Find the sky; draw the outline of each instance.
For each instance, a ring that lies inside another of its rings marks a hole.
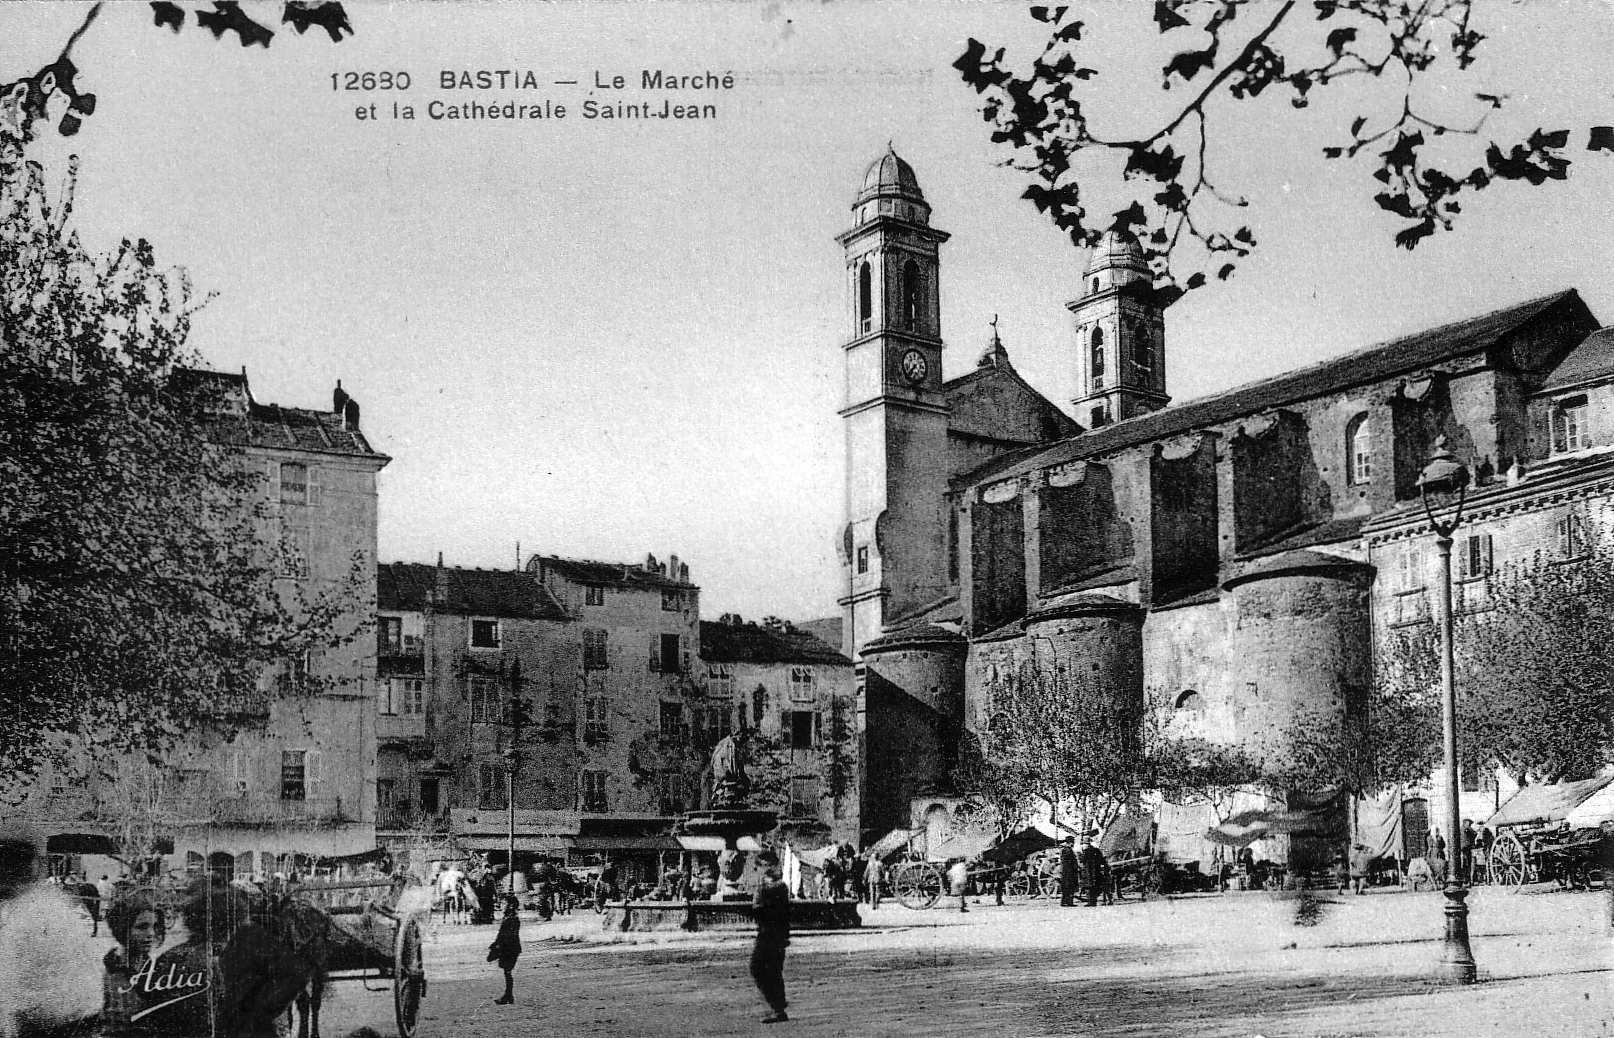
[[[77,137],[43,139],[35,150],[54,184],[80,155],[75,223],[93,250],[141,235],[213,298],[195,320],[191,343],[211,368],[246,371],[259,401],[327,407],[336,379],[362,404],[365,433],[392,460],[380,477],[379,558],[505,568],[533,552],[627,562],[678,554],[702,589],[704,615],[832,616],[843,577],[834,547],[843,521],[842,358],[847,300],[839,234],[866,168],[890,145],[912,165],[942,230],[941,305],[947,376],[969,371],[987,341],[992,315],[1017,370],[1061,406],[1074,396],[1075,358],[1066,308],[1087,258],[1020,196],[1024,176],[1003,167],[973,94],[950,67],[971,36],[1029,57],[1040,28],[1015,4],[920,2],[750,3],[346,4],[356,34],[339,44],[277,24],[281,4],[246,1],[244,11],[278,31],[269,50],[214,39],[189,20],[178,36],[154,27],[147,4],[109,4],[74,49],[81,87],[99,100]],[[1212,108],[1211,157],[1220,183],[1244,195],[1260,248],[1231,278],[1181,300],[1167,314],[1167,388],[1179,402],[1562,288],[1575,287],[1602,321],[1614,321],[1614,157],[1580,153],[1568,183],[1491,189],[1469,202],[1457,229],[1408,252],[1391,244],[1399,223],[1373,206],[1369,165],[1324,161],[1356,111],[1378,111],[1388,95],[1363,83],[1298,113],[1279,97]],[[1473,117],[1472,91],[1510,95],[1485,132],[1614,122],[1614,6],[1605,0],[1477,1],[1476,27],[1490,36],[1468,75],[1429,83],[1428,105],[1455,120]],[[1085,21],[1104,131],[1155,119],[1180,97],[1158,91],[1162,57],[1145,2],[1072,5]],[[734,87],[671,96],[719,107],[711,121],[583,120],[584,100],[642,102],[641,69],[734,76]],[[0,82],[33,72],[57,53],[87,9],[72,3],[0,5]],[[429,120],[426,105],[547,100],[569,107],[567,119],[512,122]],[[530,70],[543,89],[499,92],[440,89],[443,71]],[[333,91],[333,73],[407,72],[406,91]],[[390,118],[393,102],[415,106],[416,121]],[[594,86],[623,75],[629,90]]]

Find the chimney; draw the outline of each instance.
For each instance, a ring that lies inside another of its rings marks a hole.
[[[358,432],[360,428],[360,409],[357,401],[349,397],[345,402],[343,412],[343,428],[348,431]]]
[[[349,401],[349,396],[342,387],[341,380],[338,378],[333,394],[333,413],[340,415],[344,414],[345,404]]]
[[[670,554],[668,564],[668,575],[673,579],[677,581],[680,564],[677,554]]]
[[[659,572],[659,564],[655,556],[647,553],[645,567],[646,571],[653,574]]]

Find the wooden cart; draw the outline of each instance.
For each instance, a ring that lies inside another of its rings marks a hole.
[[[317,909],[330,923],[326,937],[326,980],[359,980],[370,990],[386,990],[371,986],[371,981],[390,982],[398,1038],[416,1038],[420,1006],[428,988],[422,953],[422,925],[429,901],[424,895],[412,899],[407,893],[422,890],[417,886],[407,886],[397,879],[378,878],[372,879],[326,880],[316,879],[299,882],[289,888],[286,897]]]
[[[1614,860],[1614,775],[1582,781],[1523,788],[1486,821],[1495,833],[1486,864],[1486,877],[1491,883],[1516,891],[1528,883],[1556,880],[1562,887],[1586,887],[1596,880],[1605,883]]]

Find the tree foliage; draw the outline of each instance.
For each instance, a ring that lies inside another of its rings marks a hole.
[[[71,56],[74,45],[96,21],[104,4],[97,2],[88,9],[82,23],[71,35],[58,56],[38,70],[0,85],[0,140],[25,144],[33,139],[41,122],[53,123],[62,136],[76,135],[86,117],[94,115],[98,95],[81,89],[77,81],[80,71]],[[268,49],[276,32],[249,16],[235,0],[217,0],[207,8],[198,4],[189,12],[199,29],[208,31],[217,40],[229,35],[245,47],[256,45]],[[281,23],[291,25],[300,36],[313,26],[324,29],[334,44],[354,33],[342,4],[333,0],[288,0],[281,9]],[[187,19],[187,7],[165,0],[149,3],[153,25],[180,33]]]
[[[1213,795],[1216,791],[1261,781],[1262,770],[1238,750],[1174,731],[1159,704],[1144,696],[1121,696],[1094,672],[1080,667],[1027,661],[989,683],[990,718],[985,732],[979,739],[966,739],[953,778],[956,785],[980,798],[1007,830],[1028,816],[1035,801],[1045,802],[1056,825],[1064,812],[1081,832],[1105,827],[1146,792],[1160,792],[1174,798]]]
[[[1539,184],[1568,176],[1571,129],[1536,129],[1517,141],[1486,138],[1486,117],[1509,99],[1469,89],[1470,112],[1461,123],[1444,114],[1452,97],[1448,73],[1462,73],[1476,63],[1485,37],[1470,26],[1475,0],[1316,0],[1253,5],[1244,0],[1156,0],[1152,21],[1164,44],[1178,48],[1161,69],[1161,90],[1187,96],[1158,117],[1135,97],[1103,97],[1105,58],[1084,38],[1087,27],[1063,6],[1032,6],[1028,13],[1049,32],[1044,48],[1029,63],[1009,61],[1005,50],[971,38],[953,67],[983,99],[982,116],[1010,155],[1005,164],[1032,177],[1023,194],[1079,246],[1091,246],[1109,225],[1126,226],[1138,234],[1167,302],[1215,277],[1225,280],[1257,243],[1240,212],[1248,200],[1214,175],[1207,141],[1224,132],[1229,109],[1277,94],[1298,110],[1332,89],[1376,80],[1387,88],[1352,96],[1357,108],[1323,153],[1328,160],[1363,160],[1372,179],[1375,205],[1403,219],[1394,241],[1409,250],[1439,229],[1451,229],[1466,197],[1503,180]],[[1091,196],[1114,178],[1106,158],[1120,165],[1124,205],[1107,215],[1088,212]],[[1614,128],[1589,127],[1586,151],[1614,151]],[[1438,138],[1469,138],[1474,147],[1451,156],[1434,144]],[[1175,250],[1188,240],[1200,246],[1190,261]]]
[[[1566,560],[1540,553],[1478,582],[1463,584],[1454,635],[1460,759],[1464,768],[1504,767],[1516,781],[1552,782],[1587,777],[1614,761],[1614,658],[1607,650],[1614,641],[1614,544],[1605,536],[1592,536],[1578,557]],[[1381,647],[1380,686],[1374,701],[1379,711],[1362,730],[1390,763],[1377,774],[1381,784],[1418,778],[1440,761],[1439,630],[1433,622],[1392,629]]]
[[[0,153],[0,365],[0,591],[0,683],[6,689],[7,709],[0,713],[0,768],[27,775],[44,765],[102,757],[101,750],[157,752],[206,717],[261,712],[266,668],[285,678],[277,690],[314,691],[324,686],[298,662],[356,636],[352,609],[364,559],[356,557],[346,579],[315,593],[281,577],[293,569],[267,500],[261,463],[248,467],[238,451],[215,442],[216,416],[204,387],[174,373],[198,362],[185,343],[198,302],[184,273],[160,267],[148,242],[126,240],[112,255],[91,255],[71,229],[72,177],[53,205],[40,166],[23,160],[18,142],[9,139]]]

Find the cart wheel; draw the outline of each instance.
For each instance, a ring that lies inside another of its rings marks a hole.
[[[1005,892],[1007,896],[1016,897],[1029,897],[1036,893],[1040,893],[1032,876],[1022,872],[1013,875],[1006,881]]]
[[[1112,875],[1111,881],[1114,900],[1118,902],[1129,900],[1142,900],[1144,896],[1144,872],[1130,870]]]
[[[1491,883],[1517,891],[1527,880],[1529,871],[1525,849],[1518,839],[1510,832],[1499,837],[1491,847],[1489,868]]]
[[[899,867],[893,880],[894,891],[900,903],[911,910],[921,910],[931,908],[938,899],[942,890],[942,877],[938,870],[927,862],[907,862]]]
[[[1057,871],[1044,871],[1039,878],[1038,889],[1040,896],[1052,899],[1060,896],[1060,879]]]
[[[395,1017],[399,1038],[415,1038],[420,1004],[426,993],[426,979],[423,966],[421,933],[416,918],[408,918],[400,923],[395,943],[394,982]]]

